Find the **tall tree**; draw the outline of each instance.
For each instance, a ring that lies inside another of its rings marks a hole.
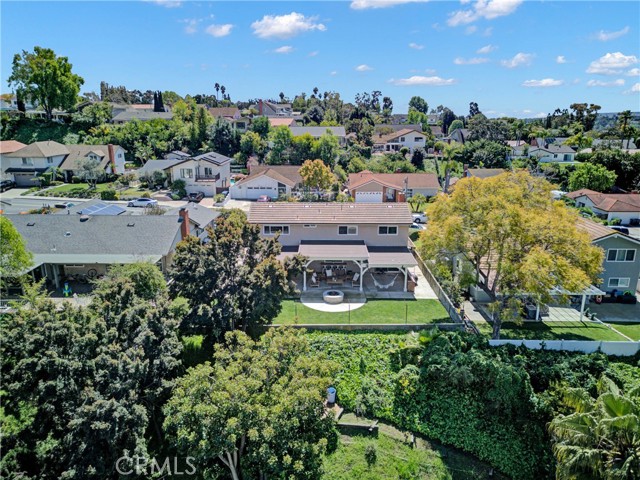
[[[270,329],[257,343],[238,331],[226,334],[225,343],[216,347],[213,364],[208,362],[192,369],[181,379],[165,409],[166,415],[165,426],[178,450],[194,458],[200,472],[220,467],[234,480],[276,478],[317,479],[321,476],[322,460],[328,444],[336,441],[334,421],[324,410],[323,399],[325,390],[331,383],[337,366],[322,356],[311,354],[308,341],[300,331],[281,329]]]
[[[634,130],[630,123],[632,118],[632,114],[630,110],[626,110],[618,114],[618,127],[620,134],[620,136],[623,140],[627,139],[627,150],[629,147],[630,141],[632,138]]]
[[[478,114],[482,113],[481,112],[479,109],[478,104],[477,102],[470,102],[469,107],[469,118],[471,118]]]
[[[338,138],[328,129],[317,141],[315,144],[315,150],[317,155],[326,165],[331,167],[335,165],[339,149],[340,148]]]
[[[80,86],[84,84],[84,79],[76,74],[72,73],[72,66],[67,57],[57,57],[53,50],[36,46],[33,52],[23,50],[22,54],[16,54],[13,59],[12,72],[8,80],[9,85],[15,86],[18,96],[42,107],[48,120],[52,118],[53,109],[58,108],[64,110],[69,110],[75,105],[80,90]]]
[[[422,237],[422,253],[428,258],[452,258],[456,255],[463,255],[475,269],[477,283],[482,285],[494,299],[493,336],[499,338],[502,320],[519,320],[522,298],[528,295],[541,304],[550,303],[553,289],[569,292],[580,292],[595,280],[601,269],[603,250],[592,245],[588,235],[577,227],[577,214],[562,203],[552,200],[551,184],[542,179],[533,177],[526,172],[508,173],[487,179],[465,178],[458,181],[451,195],[440,195],[427,209],[429,224]]]
[[[251,126],[251,130],[259,135],[264,139],[267,139],[270,131],[270,125],[269,118],[265,116],[261,116],[259,117],[255,117],[252,122]]]
[[[582,163],[576,167],[574,171],[569,176],[568,186],[571,191],[583,189],[588,189],[600,192],[608,192],[615,183],[617,176],[615,172],[607,170],[604,166],[590,163]]]
[[[288,127],[283,125],[284,126],[279,126],[272,129],[269,135],[269,139],[271,146],[268,156],[268,164],[279,164],[286,163],[289,159],[291,146],[293,139],[293,135],[291,131]]]
[[[221,87],[219,83],[216,82],[214,85],[214,88],[216,92],[216,101],[218,98],[218,92],[219,92]]]
[[[312,189],[321,191],[326,190],[336,181],[330,167],[325,164],[322,160],[316,159],[318,160],[306,160],[301,167],[299,171],[304,186]]]
[[[421,97],[417,96],[413,96],[410,100],[408,105],[409,105],[410,110],[412,108],[424,114],[428,114],[429,110],[428,109],[428,103]]]
[[[8,218],[0,215],[0,237],[2,240],[0,243],[0,279],[17,276],[25,272],[33,263],[33,255],[27,250],[25,241]]]

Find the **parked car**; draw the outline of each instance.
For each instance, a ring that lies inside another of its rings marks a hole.
[[[411,225],[411,229],[421,230],[425,230],[426,227],[423,224],[415,222]]]
[[[2,180],[0,183],[0,192],[3,192],[10,189],[15,187],[16,183],[12,180]]]
[[[613,229],[621,233],[628,235],[630,234],[630,232],[628,228],[620,226],[610,226],[609,228]]]
[[[204,192],[193,192],[188,194],[188,201],[190,202],[194,202],[198,203],[205,197]]]
[[[267,195],[262,195],[258,197],[257,202],[270,202],[271,200],[271,198]]]
[[[148,198],[138,198],[138,199],[131,201],[128,202],[127,206],[130,207],[140,207],[157,206],[158,204],[157,200],[152,199]]]
[[[413,219],[414,223],[426,223],[427,221],[427,217],[425,213],[415,213],[417,214],[413,214]]]
[[[54,207],[60,209],[69,209],[75,205],[74,203],[68,202],[60,202],[54,204]]]

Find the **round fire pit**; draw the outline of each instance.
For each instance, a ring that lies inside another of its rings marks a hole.
[[[339,290],[328,290],[323,292],[323,299],[326,303],[331,304],[339,304],[343,302],[344,298],[344,293]]]

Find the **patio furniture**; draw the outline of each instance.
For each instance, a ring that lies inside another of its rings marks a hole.
[[[320,283],[317,276],[315,272],[314,272],[310,280],[309,287],[312,288],[318,288],[320,287]]]
[[[337,285],[343,285],[343,279],[338,278],[334,277],[328,278],[327,285],[332,285],[330,286]]]
[[[374,275],[373,278],[374,284],[377,288],[385,290],[389,289],[394,284],[396,279],[398,275],[395,275],[391,281],[391,282],[387,284],[383,284],[377,281]]]
[[[358,272],[356,272],[353,277],[352,276],[351,283],[352,287],[358,287],[359,285],[360,273]]]

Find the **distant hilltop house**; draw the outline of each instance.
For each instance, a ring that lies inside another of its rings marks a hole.
[[[216,107],[214,108],[208,108],[208,112],[213,118],[218,119],[220,118],[225,120],[231,124],[234,130],[241,132],[245,132],[248,128],[250,124],[250,119],[242,116],[241,111],[236,107]]]
[[[537,158],[540,163],[556,163],[571,164],[575,163],[575,158],[576,152],[573,148],[566,145],[550,144],[545,144],[541,146],[531,146],[528,150],[528,156]]]
[[[39,176],[55,168],[62,170],[67,180],[78,173],[82,160],[96,160],[107,174],[122,174],[125,170],[125,150],[118,145],[65,145],[52,141],[44,141],[30,144],[12,152],[2,155],[2,177],[12,176],[18,187],[28,187],[40,185]]]
[[[274,200],[280,196],[291,195],[292,191],[302,188],[302,178],[299,172],[300,166],[284,165],[275,165],[271,166],[265,165],[250,166],[249,175],[235,182],[230,188],[230,196],[232,199],[255,200],[265,195]]]
[[[398,152],[404,147],[408,148],[411,153],[417,148],[425,148],[427,136],[418,129],[405,128],[388,134],[382,134],[374,135],[373,140],[373,152],[386,153]]]
[[[404,202],[417,194],[421,194],[428,198],[437,195],[440,190],[437,174],[431,173],[373,173],[369,171],[350,174],[348,178],[348,189],[351,196],[358,203]]]
[[[259,100],[257,104],[251,105],[250,108],[257,111],[259,116],[274,117],[293,117],[294,113],[291,104],[279,104],[267,101]]]
[[[329,132],[335,136],[338,140],[340,145],[344,146],[346,143],[346,134],[344,126],[334,126],[330,127],[320,126],[291,126],[289,127],[294,137],[307,134],[311,135],[316,140],[326,133]]]

